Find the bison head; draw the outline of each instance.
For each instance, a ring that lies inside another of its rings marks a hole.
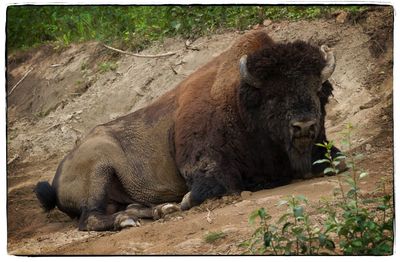
[[[241,86],[240,91],[241,101],[251,119],[251,124],[261,139],[267,139],[286,153],[292,167],[301,177],[305,177],[311,172],[311,156],[312,148],[324,127],[324,113],[321,103],[323,92],[321,92],[322,85],[333,73],[335,66],[335,59],[332,51],[326,46],[317,47],[301,41],[297,41],[293,43],[276,44],[241,58],[240,63]]]

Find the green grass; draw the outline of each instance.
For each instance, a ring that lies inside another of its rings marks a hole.
[[[220,231],[218,232],[210,232],[206,234],[204,238],[205,242],[210,244],[214,243],[218,240],[225,237],[226,235],[226,234]]]
[[[104,62],[100,64],[99,65],[99,69],[101,73],[104,73],[108,71],[115,71],[117,68],[117,64],[113,62]]]
[[[265,19],[278,20],[286,19],[290,20],[313,19],[324,16],[338,9],[343,9],[353,13],[366,9],[360,6],[236,6],[10,6],[7,10],[7,49],[12,50],[29,48],[49,42],[55,42],[61,45],[68,45],[73,42],[96,40],[110,43],[116,41],[125,47],[136,50],[142,49],[152,42],[161,40],[165,37],[174,36],[181,36],[185,38],[194,38],[213,33],[220,29],[230,29],[241,30],[246,29],[250,26],[261,22]]]

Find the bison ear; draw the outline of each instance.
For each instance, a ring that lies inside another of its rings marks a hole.
[[[325,67],[322,69],[321,74],[321,81],[323,84],[326,80],[330,79],[329,78],[333,73],[335,69],[336,63],[335,55],[334,54],[333,50],[326,45],[322,45],[320,48],[321,51],[326,63]]]
[[[248,71],[247,66],[247,55],[243,55],[245,56],[242,56],[239,63],[240,75],[241,80],[242,80],[246,83],[256,88],[260,88],[261,86],[260,81],[252,76]]]

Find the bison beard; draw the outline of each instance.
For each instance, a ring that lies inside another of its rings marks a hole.
[[[310,145],[309,139],[307,139],[309,145],[306,145],[302,146],[303,150],[302,152],[301,152],[292,145],[287,149],[288,155],[290,162],[291,166],[294,170],[294,171],[298,172],[301,177],[307,177],[307,176],[311,171],[311,162],[312,144]],[[297,143],[301,141],[296,141],[293,143]]]

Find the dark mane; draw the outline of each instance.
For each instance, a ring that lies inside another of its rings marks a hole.
[[[309,44],[299,40],[291,43],[278,43],[259,50],[248,57],[247,64],[249,71],[253,76],[262,81],[271,76],[282,77],[294,77],[302,75],[319,75],[326,64],[318,47]]]

